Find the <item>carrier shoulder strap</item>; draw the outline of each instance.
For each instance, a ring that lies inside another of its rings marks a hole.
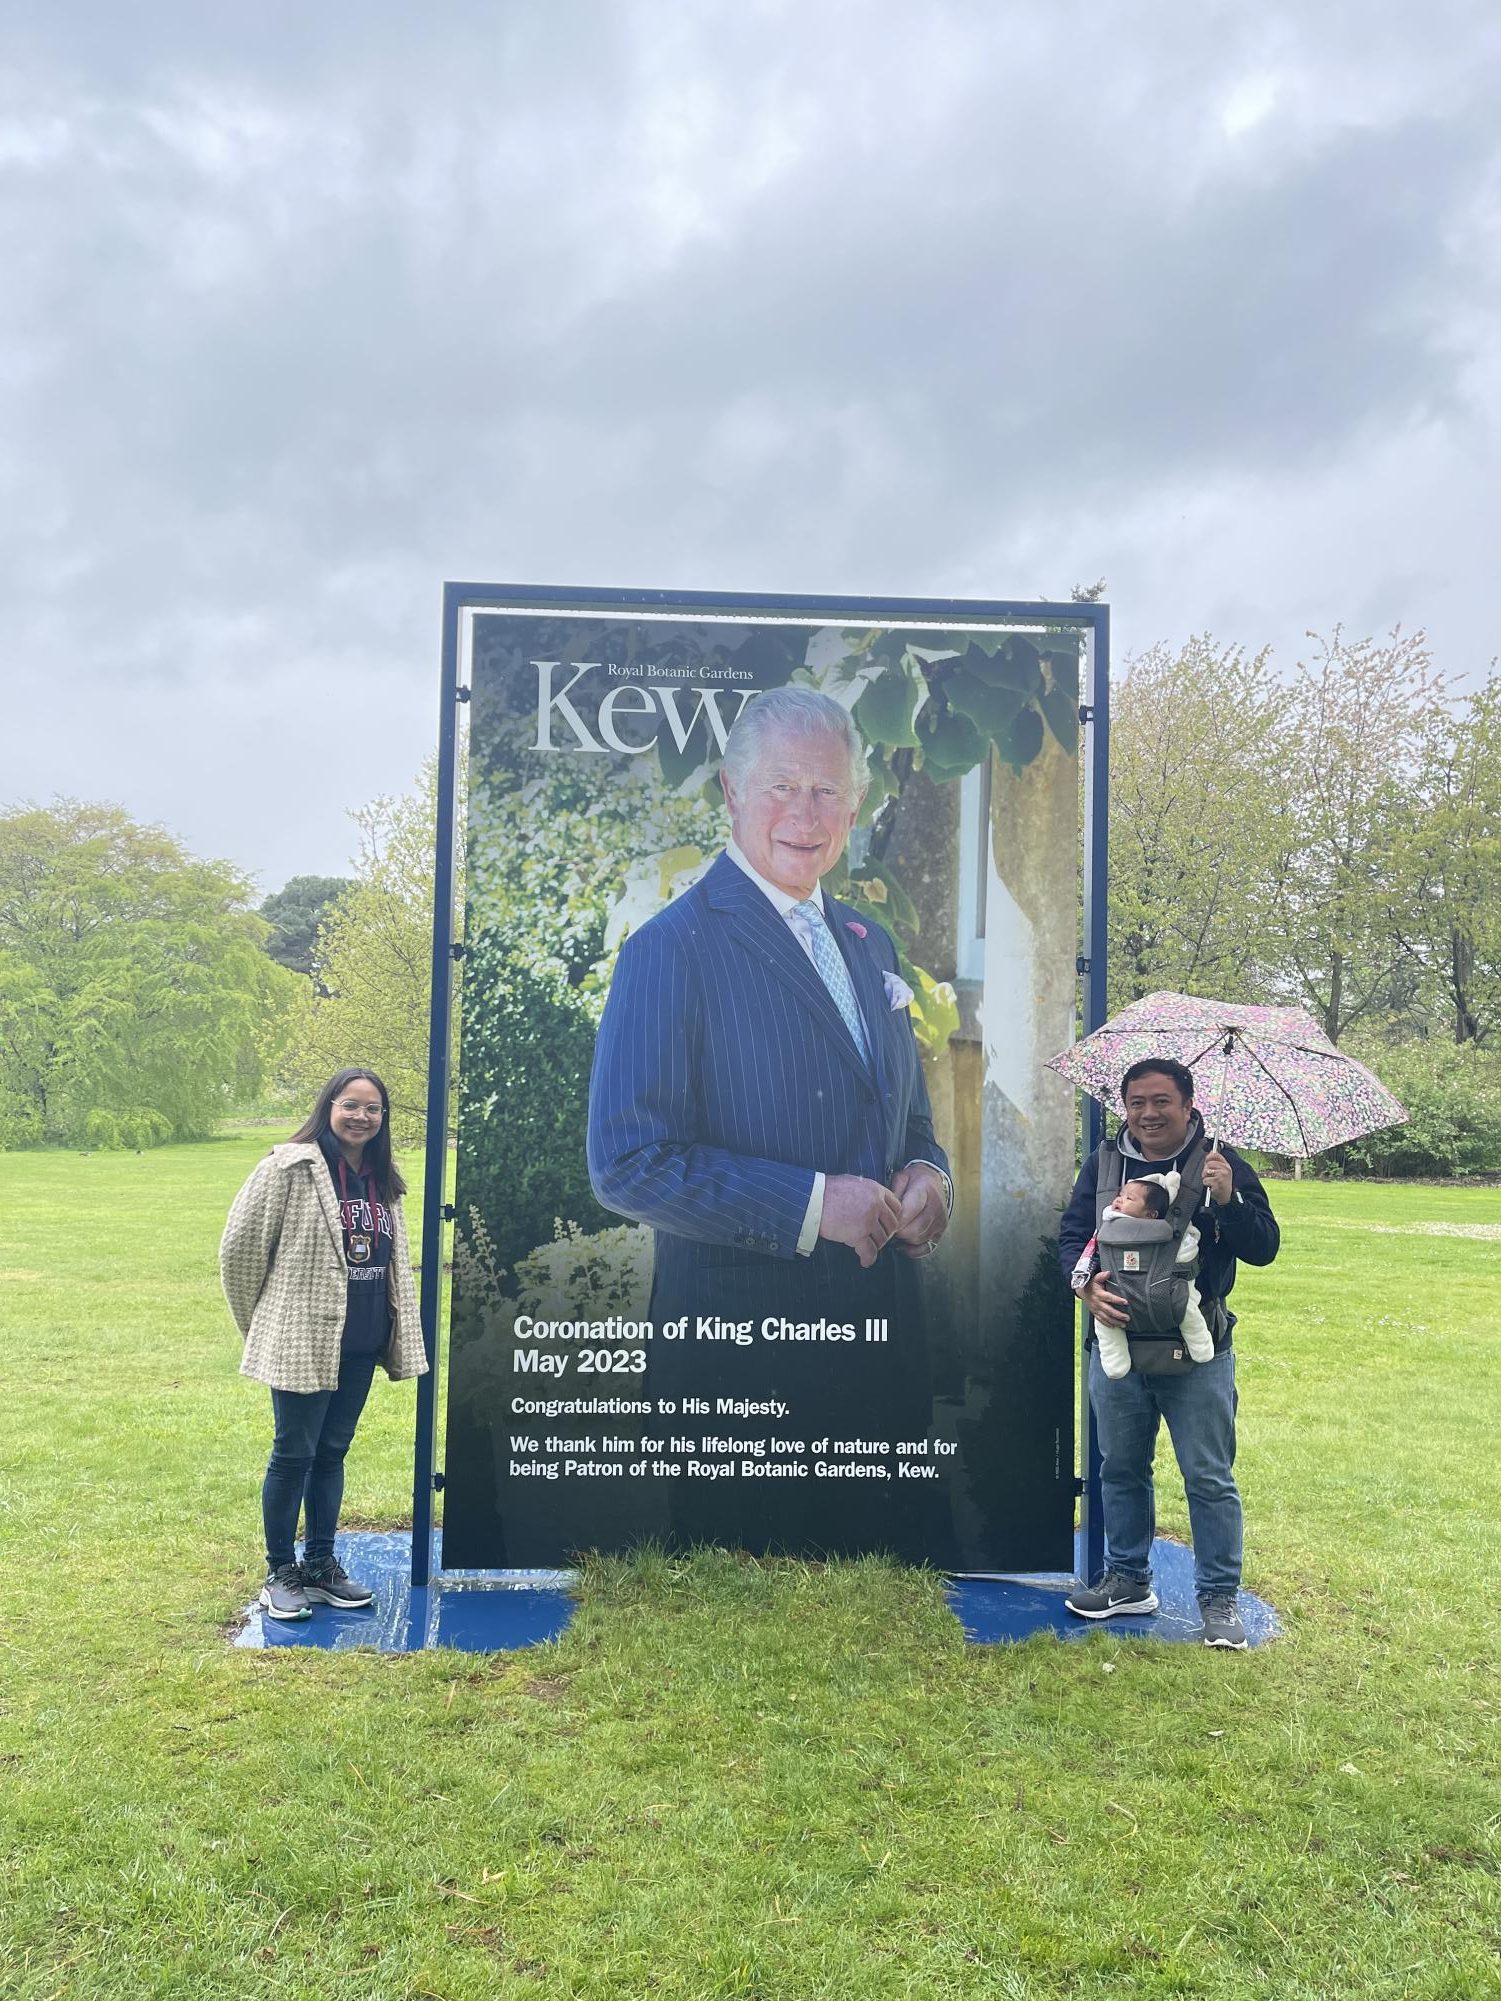
[[[1204,1193],[1203,1164],[1208,1139],[1194,1146],[1180,1174],[1179,1192],[1168,1210],[1168,1219],[1172,1226],[1174,1243],[1180,1242],[1202,1202]]]
[[[1097,1151],[1098,1160],[1096,1202],[1096,1224],[1103,1215],[1104,1210],[1119,1192],[1122,1185],[1124,1162],[1117,1142],[1109,1140],[1101,1141]]]

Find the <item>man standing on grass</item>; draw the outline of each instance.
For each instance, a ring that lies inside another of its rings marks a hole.
[[[1102,1488],[1107,1570],[1097,1587],[1075,1590],[1065,1601],[1070,1612],[1089,1619],[1155,1613],[1159,1602],[1152,1588],[1150,1557],[1155,1530],[1154,1453],[1160,1422],[1165,1418],[1185,1488],[1193,1542],[1196,1588],[1207,1646],[1244,1650],[1248,1641],[1237,1607],[1242,1561],[1242,1507],[1234,1478],[1236,1393],[1231,1335],[1236,1316],[1225,1307],[1239,1259],[1263,1267],[1276,1258],[1281,1236],[1259,1177],[1233,1149],[1210,1144],[1194,1106],[1192,1072],[1172,1060],[1152,1059],[1132,1065],[1121,1082],[1126,1129],[1086,1160],[1059,1228],[1059,1256],[1066,1279],[1095,1232],[1104,1186],[1166,1170],[1201,1174],[1204,1200],[1192,1218],[1200,1237],[1197,1289],[1214,1341],[1214,1358],[1167,1372],[1140,1368],[1134,1354],[1131,1373],[1114,1380],[1104,1373],[1092,1334],[1088,1340],[1089,1387],[1102,1459]],[[1129,1324],[1124,1300],[1103,1273],[1096,1273],[1079,1296],[1094,1319],[1119,1328]]]

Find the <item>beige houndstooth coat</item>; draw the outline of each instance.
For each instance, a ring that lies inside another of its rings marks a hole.
[[[232,1313],[246,1341],[240,1373],[281,1390],[306,1393],[337,1388],[349,1276],[336,1192],[318,1144],[291,1142],[279,1145],[254,1170],[233,1202],[220,1246],[221,1282]],[[388,1287],[393,1322],[391,1340],[379,1360],[393,1380],[415,1377],[427,1369],[403,1209],[399,1199],[392,1203],[394,1242]]]

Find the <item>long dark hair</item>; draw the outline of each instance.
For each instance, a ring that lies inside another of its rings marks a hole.
[[[390,1102],[387,1088],[379,1075],[366,1068],[354,1067],[338,1070],[321,1089],[311,1115],[291,1137],[292,1142],[319,1142],[331,1128],[331,1108],[336,1099],[353,1082],[366,1081],[378,1090],[382,1104],[382,1119],[377,1133],[365,1142],[362,1157],[362,1172],[373,1176],[381,1196],[388,1201],[404,1195],[406,1184],[394,1162],[390,1137]]]

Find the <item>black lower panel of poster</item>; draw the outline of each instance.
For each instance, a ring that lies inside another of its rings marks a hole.
[[[934,1354],[912,1264],[890,1251],[867,1273],[845,1252],[825,1260],[846,1304],[844,1314],[810,1313],[804,1287],[799,1319],[765,1311],[765,1286],[786,1272],[771,1259],[716,1274],[717,1308],[616,1323],[518,1322],[484,1357],[458,1355],[454,1373],[472,1392],[449,1407],[444,1568],[539,1568],[567,1565],[587,1550],[621,1554],[650,1539],[673,1549],[709,1544],[808,1558],[886,1553],[906,1561],[962,1570],[1062,1569],[1070,1560],[1073,1510],[1072,1437],[1032,1423],[1036,1410],[1069,1409],[1072,1372],[1069,1313],[998,1330],[988,1370],[935,1384]]]

